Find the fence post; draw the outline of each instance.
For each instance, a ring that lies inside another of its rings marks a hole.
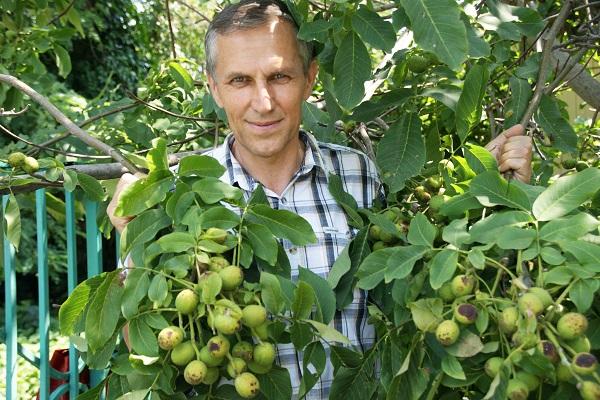
[[[3,255],[4,271],[5,293],[5,327],[6,361],[5,359],[6,373],[5,380],[6,384],[5,399],[17,399],[17,330],[16,307],[16,282],[15,259],[15,249],[6,237],[2,234],[3,240]],[[9,198],[8,194],[2,197],[2,213],[0,213],[3,217]]]
[[[68,292],[70,295],[78,283],[77,249],[76,236],[75,209],[75,202],[74,193],[65,190],[65,205],[66,225],[67,247],[67,267]],[[69,346],[69,399],[75,399],[79,392],[79,356],[77,350],[72,343]]]
[[[40,362],[40,400],[46,400],[49,398],[50,380],[49,355],[49,295],[47,247],[47,225],[46,204],[45,189],[38,189],[35,194],[36,196],[36,219],[37,241],[37,257],[38,279],[38,318],[39,324],[38,328],[40,337],[40,354],[39,358]]]
[[[97,203],[88,199],[84,201],[85,214],[86,236],[87,262],[87,277],[89,278],[98,275],[102,272],[102,238],[97,225]],[[105,371],[100,370],[90,370],[90,387],[95,387],[103,380]]]

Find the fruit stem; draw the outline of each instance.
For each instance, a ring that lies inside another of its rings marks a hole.
[[[195,321],[198,332],[199,342],[202,347],[204,347],[206,343],[204,341],[201,326],[199,320],[197,320]]]
[[[582,378],[574,371],[569,361],[566,356],[562,347],[559,343],[554,333],[548,328],[550,326],[544,326],[544,332],[549,340],[553,343],[555,347],[558,351],[561,362],[564,365],[568,368],[571,374],[575,377],[578,382],[583,382]]]
[[[430,389],[426,398],[426,400],[433,400],[437,394],[438,389],[442,381],[444,375],[443,371],[440,371],[435,377],[432,383],[431,389]]]
[[[195,337],[194,326],[194,322],[193,318],[190,314],[188,317],[189,319],[190,337],[191,343],[196,355],[196,359],[200,361],[200,352],[196,344]]]
[[[493,296],[496,291],[502,276],[503,272],[501,269],[498,269],[497,272],[496,277],[493,284],[491,291],[490,290],[490,295]]]

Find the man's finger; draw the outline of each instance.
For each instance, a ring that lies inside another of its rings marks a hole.
[[[502,132],[501,135],[505,137],[505,138],[509,138],[517,136],[523,136],[525,132],[523,125],[519,124],[517,124]]]

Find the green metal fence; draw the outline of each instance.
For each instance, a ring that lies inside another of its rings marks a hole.
[[[38,189],[35,194],[36,204],[37,260],[38,286],[39,358],[18,343],[17,339],[18,325],[16,310],[17,291],[15,261],[18,254],[6,238],[3,240],[5,296],[6,368],[6,386],[5,399],[17,399],[17,358],[22,357],[40,370],[39,392],[41,400],[55,400],[68,393],[70,399],[75,399],[79,393],[87,390],[87,386],[79,382],[79,374],[84,366],[74,346],[70,344],[69,353],[69,364],[70,368],[68,372],[60,372],[51,367],[49,361],[51,356],[49,346],[50,301],[49,294],[47,221],[45,189]],[[82,268],[86,269],[88,278],[96,275],[102,272],[102,237],[97,225],[97,203],[90,201],[84,201],[86,242],[86,266],[77,265],[76,224],[75,215],[75,198],[73,193],[65,191],[65,202],[68,272],[68,290],[70,294],[77,284],[78,271]],[[90,387],[96,386],[104,377],[105,371],[90,371]],[[66,382],[50,392],[50,378],[61,380]],[[8,201],[8,196],[2,196],[2,205],[4,210]]]

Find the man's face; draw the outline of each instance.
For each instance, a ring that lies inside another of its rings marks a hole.
[[[301,121],[301,109],[303,101],[310,95],[317,71],[316,62],[311,64],[309,70],[305,75],[298,49],[294,31],[289,23],[274,19],[268,23],[254,29],[235,32],[225,35],[218,35],[216,45],[216,67],[214,75],[208,77],[210,87],[217,104],[225,110],[232,131],[236,140],[236,152],[247,159],[252,158],[274,158],[293,155],[300,144],[298,137],[298,132]]]

